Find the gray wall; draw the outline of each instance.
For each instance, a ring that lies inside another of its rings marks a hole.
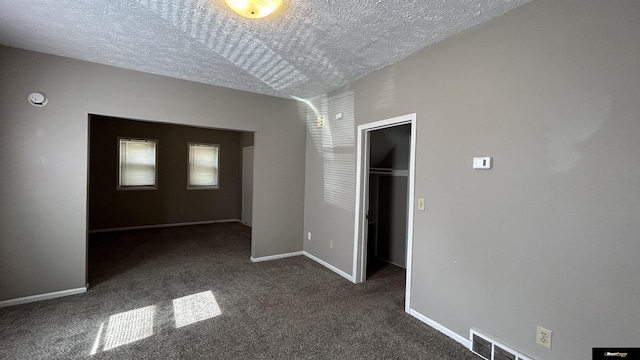
[[[101,116],[91,114],[90,121],[89,218],[89,230],[109,229],[136,226],[183,223],[216,220],[227,220],[240,219],[242,210],[239,206],[241,195],[241,153],[240,140],[242,135],[246,133],[189,126],[184,126]],[[117,142],[119,137],[154,139],[158,141],[157,158],[157,176],[158,186],[156,190],[117,190],[118,180],[118,149]],[[188,149],[186,145],[191,142],[215,144],[220,146],[219,165],[219,185],[218,189],[187,190]]]
[[[85,286],[87,207],[88,113],[104,114],[112,116],[256,132],[254,207],[251,256],[259,257],[302,250],[301,240],[303,217],[305,127],[298,114],[297,104],[292,101],[200,84],[4,47],[0,47],[0,168],[0,299],[1,300]],[[26,97],[32,91],[41,91],[49,97],[49,104],[43,108],[36,108],[28,104]]]
[[[243,132],[241,133],[240,142],[240,151],[242,154],[242,148],[247,147],[253,146],[254,144],[254,134],[249,132]]]
[[[240,144],[239,155],[238,155],[242,165],[243,158],[243,148],[248,147],[254,146],[254,133],[250,132],[242,132],[240,138]],[[239,185],[240,189],[240,194],[237,200],[237,206],[239,210],[238,219],[242,219],[242,211],[243,207],[242,200],[242,181],[243,183],[242,174],[242,167],[241,165],[240,170],[240,181]]]
[[[426,211],[415,211],[413,261],[412,308],[467,339],[471,327],[537,359],[588,359],[594,346],[637,346],[640,317],[640,261],[640,165],[640,2],[633,0],[536,0],[495,20],[458,35],[356,82],[347,90],[355,92],[356,125],[417,112],[416,197],[426,198]],[[305,203],[305,230],[332,227],[330,237],[339,242],[330,252],[321,238],[305,242],[305,250],[350,273],[353,250],[353,208],[337,216],[324,203]],[[322,155],[307,143],[307,200],[320,191]],[[536,324],[553,330],[553,350],[535,344]],[[489,171],[472,171],[472,156],[494,156],[494,168]],[[316,129],[309,128],[307,139],[313,139]]]
[[[353,250],[353,236],[355,193],[355,135],[354,128],[355,120],[353,92],[345,90],[314,99],[311,107],[304,103],[299,103],[301,113],[307,120],[307,133],[305,175],[304,232],[312,232],[312,240],[304,240],[304,251],[324,260],[346,274],[352,274]],[[316,118],[319,114],[325,118],[324,128],[316,127]],[[343,112],[343,119],[333,120],[339,112]]]

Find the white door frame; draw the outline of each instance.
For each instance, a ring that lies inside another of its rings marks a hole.
[[[368,222],[366,218],[368,201],[369,185],[369,153],[370,149],[369,136],[371,131],[406,124],[411,124],[409,169],[408,188],[407,215],[406,283],[405,310],[408,314],[411,309],[410,305],[412,262],[414,210],[415,178],[416,122],[416,113],[401,116],[358,126],[357,135],[357,162],[356,185],[356,197],[354,235],[353,281],[359,283],[366,281],[366,239]]]

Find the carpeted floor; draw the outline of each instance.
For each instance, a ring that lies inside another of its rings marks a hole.
[[[250,229],[240,224],[232,223],[122,232],[91,235],[89,269],[90,290],[84,294],[0,309],[0,359],[66,359],[79,358],[102,359],[415,359],[452,360],[479,359],[461,345],[406,314],[404,308],[404,270],[391,266],[380,269],[364,284],[355,285],[307,258],[297,257],[255,264],[250,262]]]

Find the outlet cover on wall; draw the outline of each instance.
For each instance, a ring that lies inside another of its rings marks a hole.
[[[552,337],[552,331],[547,329],[540,326],[537,326],[536,339],[536,343],[549,349],[551,349]]]

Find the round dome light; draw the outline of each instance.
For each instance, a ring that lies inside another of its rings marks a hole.
[[[245,17],[250,18],[261,18],[269,15],[274,12],[277,8],[281,6],[283,0],[224,0],[230,8],[239,14]]]

